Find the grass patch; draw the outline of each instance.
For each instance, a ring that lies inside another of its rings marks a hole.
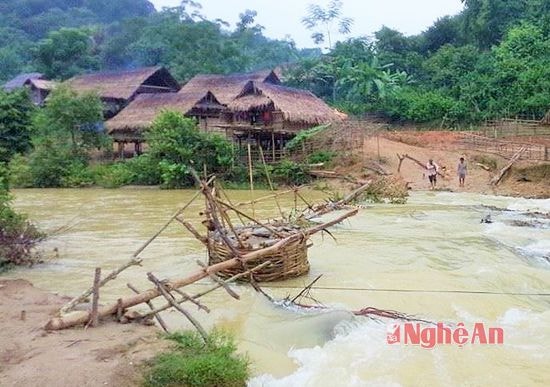
[[[205,344],[197,332],[181,332],[168,335],[167,338],[175,343],[174,347],[170,352],[159,355],[152,362],[146,371],[144,385],[148,387],[173,386],[184,386],[203,387],[226,386],[230,387],[245,386],[249,376],[249,362],[246,357],[236,354],[236,345],[233,338],[225,333],[216,331],[210,334]]]
[[[533,182],[541,182],[543,181],[550,182],[550,164],[542,164],[534,166],[517,169],[517,175],[524,177]]]

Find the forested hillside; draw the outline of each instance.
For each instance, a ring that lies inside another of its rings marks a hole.
[[[224,20],[208,21],[200,12],[200,4],[192,1],[183,1],[181,6],[157,12],[151,2],[143,0],[0,0],[0,81],[4,81],[24,71],[38,71],[53,79],[65,79],[79,73],[101,70],[111,70],[153,65],[166,65],[181,82],[200,72],[226,73],[272,67],[284,63],[294,62],[304,53],[318,53],[318,49],[299,52],[291,41],[279,41],[266,38],[262,33],[263,28],[255,23],[256,11],[244,10],[240,15],[240,22],[233,31]]]

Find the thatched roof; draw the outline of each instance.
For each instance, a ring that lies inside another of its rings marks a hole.
[[[169,89],[174,92],[179,91],[179,85],[165,67],[155,67],[142,68],[124,71],[97,73],[77,76],[68,80],[67,84],[77,92],[97,92],[99,96],[106,99],[129,100],[133,98],[142,86],[160,87]]]
[[[30,79],[25,82],[25,85],[33,87],[40,90],[50,91],[54,89],[55,88],[57,84],[55,81],[51,81],[40,79]]]
[[[180,93],[195,93],[201,91],[203,92],[209,90],[215,95],[221,103],[226,104],[230,103],[242,90],[245,85],[251,80],[260,83],[281,84],[280,80],[273,70],[269,70],[250,73],[224,75],[210,74],[200,74],[194,77],[186,84],[181,88]]]
[[[17,76],[11,80],[6,83],[3,87],[5,91],[10,91],[14,90],[18,88],[22,88],[27,81],[33,79],[42,79],[44,76],[40,73],[35,72],[33,73],[27,73],[21,74]]]
[[[348,117],[346,115],[328,106],[325,102],[314,95],[309,91],[282,86],[264,83],[248,82],[238,95],[232,102],[227,105],[229,109],[235,111],[264,110],[280,110],[283,114],[285,121],[301,122],[311,124],[319,124],[334,121],[340,121]]]
[[[193,109],[208,110],[219,110],[225,108],[210,91],[201,93],[189,93],[185,94],[179,93],[140,94],[125,108],[117,115],[106,122],[106,126],[109,134],[138,133],[142,130],[148,128],[159,114],[164,110],[172,110],[180,112],[184,115],[190,113]]]

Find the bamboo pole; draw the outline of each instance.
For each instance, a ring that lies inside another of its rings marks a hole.
[[[165,287],[165,285],[160,281],[151,273],[147,273],[148,279],[155,284],[160,292],[163,296],[172,306],[183,314],[192,324],[197,330],[202,337],[206,343],[208,335],[205,330],[195,318],[188,312],[178,304],[176,303],[175,299]]]
[[[272,183],[270,175],[266,164],[262,147],[260,144],[259,148],[262,161],[267,180],[270,187],[271,191],[274,191],[274,187]],[[282,218],[284,218],[284,214],[282,210],[279,202],[277,198],[278,197],[275,197],[275,201],[278,208],[280,214]]]
[[[251,151],[251,147],[250,143],[247,144],[248,156],[248,164],[249,176],[250,186],[251,200],[253,201],[254,199],[254,186],[253,177],[252,164]],[[254,218],[255,216],[255,207],[253,202],[252,203],[252,212]]]
[[[239,258],[234,258],[209,266],[206,270],[202,269],[195,272],[184,278],[176,279],[167,283],[167,286],[172,289],[180,288],[186,286],[202,279],[208,277],[208,273],[216,273],[268,255],[279,250],[288,244],[309,236],[341,222],[346,219],[357,214],[358,210],[354,209],[345,213],[337,218],[326,223],[314,226],[300,233],[294,234],[279,241],[271,246],[244,254]],[[85,324],[90,318],[90,313],[86,311],[75,311],[65,316],[52,318],[44,327],[48,330],[59,330],[79,325]],[[122,300],[122,307],[129,308],[144,303],[159,296],[161,292],[157,289],[150,289],[140,294],[126,297]],[[98,315],[100,319],[113,314],[117,312],[117,304],[112,304],[99,309]]]
[[[158,313],[155,313],[154,316],[156,320],[157,320],[159,324],[166,333],[169,333],[168,327],[162,318]],[[134,293],[139,294],[140,292],[133,286],[129,283],[127,283],[127,287],[133,291]],[[147,301],[146,303],[153,312],[155,310],[154,306],[151,301]]]
[[[271,261],[267,261],[251,269],[233,276],[223,282],[227,285],[237,280],[263,268],[271,264]],[[190,299],[185,297],[177,301],[178,304],[188,301],[196,300],[201,297],[214,291],[222,287],[221,283],[216,285],[206,290],[189,297]],[[159,313],[172,307],[171,304],[165,304],[165,305],[155,309],[142,315],[142,318],[146,318],[155,313]]]
[[[287,190],[268,195],[249,201],[236,203],[234,205],[235,207],[239,207],[247,205],[251,205],[251,204],[260,202],[261,201],[282,196],[286,194],[292,193],[296,190],[294,189],[289,189],[291,190]],[[295,189],[302,189],[308,186],[306,185],[298,187]]]

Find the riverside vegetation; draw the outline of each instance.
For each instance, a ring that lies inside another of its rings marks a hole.
[[[175,343],[172,350],[159,355],[148,364],[144,373],[144,386],[149,387],[180,386],[220,386],[237,387],[244,386],[249,377],[249,362],[246,357],[235,353],[237,349],[233,337],[225,333],[214,331],[207,338],[205,343],[197,332],[181,332],[171,334],[165,337]]]

